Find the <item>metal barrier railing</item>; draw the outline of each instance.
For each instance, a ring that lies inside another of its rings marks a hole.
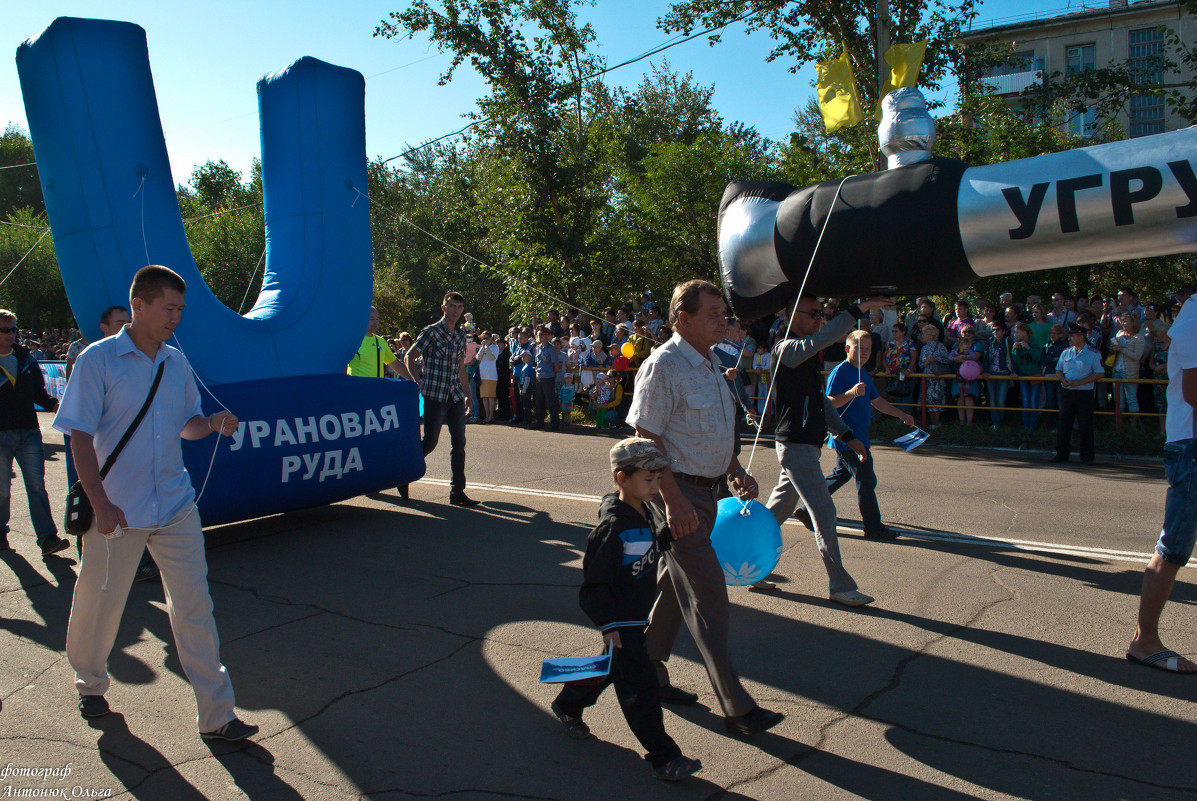
[[[1122,410],[1123,385],[1149,384],[1166,386],[1169,381],[1161,379],[1142,379],[1102,377],[1096,380],[1098,384],[1112,385],[1112,410],[1098,409],[1094,414],[1114,418],[1116,431],[1120,429],[1123,418],[1163,418],[1165,413]],[[894,402],[893,406],[919,410],[921,423],[927,425],[926,380],[938,380],[965,383],[958,375],[939,375],[924,373],[895,374],[883,372],[871,373],[873,378],[916,379],[920,381],[919,402]],[[1059,380],[1055,375],[1033,376],[1004,375],[1000,376],[982,374],[973,381],[1037,382],[1059,384]],[[567,369],[567,373],[580,377],[582,372],[599,373],[608,373],[612,371],[634,375],[639,367],[616,368],[612,367],[573,366]],[[946,409],[964,409],[1017,412],[1026,410],[1021,406],[968,406],[961,404],[938,403],[935,408]],[[768,370],[740,368],[741,375],[764,377],[767,382]],[[1045,413],[1058,413],[1058,409],[1041,406],[1033,411]],[[748,394],[749,400],[758,401],[763,400],[764,396]],[[768,414],[768,403],[761,415]],[[624,395],[630,394],[631,388]]]

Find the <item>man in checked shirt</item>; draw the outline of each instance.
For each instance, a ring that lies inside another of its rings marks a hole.
[[[424,419],[423,452],[426,457],[437,446],[442,425],[448,423],[451,442],[451,481],[450,504],[469,508],[480,503],[465,495],[465,421],[472,411],[465,361],[466,335],[459,325],[464,312],[465,302],[462,293],[451,291],[445,294],[442,304],[443,317],[422,330],[404,356],[407,369],[424,397]],[[404,500],[409,499],[408,485],[401,485],[398,489]],[[423,370],[416,361],[423,355]]]

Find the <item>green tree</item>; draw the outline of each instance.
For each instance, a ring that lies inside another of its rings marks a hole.
[[[10,123],[0,137],[0,217],[6,216],[18,209],[29,208],[36,214],[43,214],[45,209],[39,177],[34,161],[34,153],[31,141],[24,131]]]
[[[688,34],[696,28],[715,28],[742,18],[750,34],[761,30],[778,42],[766,60],[793,61],[792,72],[796,72],[801,65],[838,56],[842,50],[848,55],[867,120],[875,113],[880,99],[878,67],[888,42],[905,43],[929,41],[919,75],[918,86],[935,91],[950,77],[958,59],[955,41],[977,14],[982,0],[891,0],[879,3],[875,0],[683,0],[672,4],[668,13],[657,22],[667,32],[680,31]],[[868,150],[873,170],[881,165],[875,136],[862,134],[858,129],[869,129],[866,123],[836,134],[849,141],[858,140]],[[713,46],[722,39],[719,32],[708,37]],[[878,53],[878,38],[884,42]]]
[[[508,298],[519,306],[544,304],[528,287],[538,287],[572,304],[577,303],[581,275],[592,273],[589,247],[605,202],[601,167],[590,154],[590,119],[583,100],[585,77],[596,72],[600,63],[586,52],[595,35],[589,25],[578,26],[569,0],[539,0],[510,5],[490,0],[448,0],[437,5],[418,0],[403,12],[394,12],[376,28],[375,35],[389,38],[426,33],[438,47],[453,54],[453,62],[441,81],[450,81],[456,68],[467,59],[489,85],[492,94],[480,99],[474,151],[483,182],[477,185],[474,196],[487,233],[481,248],[514,280],[506,286]]]
[[[179,201],[192,254],[203,278],[215,296],[231,309],[244,313],[250,308],[261,285],[265,236],[262,204],[260,164],[255,160],[250,183],[242,183],[241,175],[222,160],[209,161],[193,170],[189,185],[178,189]]]
[[[61,279],[51,236],[43,236],[48,228],[44,215],[36,214],[27,206],[7,215],[8,225],[0,225],[0,262],[8,276],[0,287],[0,307],[9,309],[17,315],[22,328],[41,330],[52,327],[65,328],[74,326],[72,315]]]

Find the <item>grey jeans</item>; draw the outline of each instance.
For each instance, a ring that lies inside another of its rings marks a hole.
[[[730,717],[744,715],[757,706],[742,685],[732,664],[729,646],[729,601],[723,572],[710,541],[710,534],[716,515],[715,488],[704,488],[679,480],[679,488],[698,513],[699,527],[691,534],[675,541],[658,564],[658,598],[651,612],[646,633],[646,643],[649,655],[657,667],[658,679],[662,686],[670,682],[664,663],[668,659],[683,620],[695,641],[724,714]],[[659,500],[653,500],[655,511],[664,516],[664,507]]]
[[[815,539],[829,577],[829,593],[856,590],[858,586],[844,567],[839,547],[836,526],[836,509],[829,493],[819,460],[820,449],[815,446],[777,441],[776,448],[782,470],[777,485],[770,494],[766,506],[775,516],[780,524],[790,517],[801,502],[810,513],[815,529]]]

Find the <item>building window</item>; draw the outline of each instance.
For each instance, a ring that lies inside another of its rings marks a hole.
[[[1159,28],[1147,28],[1128,31],[1128,58],[1137,86],[1154,86],[1162,84],[1164,79],[1161,55],[1164,42],[1164,31]],[[1165,129],[1165,109],[1164,98],[1158,94],[1141,93],[1130,96],[1130,136],[1135,137],[1163,133]]]
[[[1096,53],[1095,44],[1090,43],[1066,47],[1066,75],[1094,69],[1096,65]],[[1075,113],[1068,119],[1066,127],[1068,132],[1073,135],[1088,138],[1093,136],[1096,132],[1096,109],[1091,105],[1083,112]]]
[[[1066,75],[1095,68],[1095,45],[1091,43],[1080,45],[1066,47]]]

